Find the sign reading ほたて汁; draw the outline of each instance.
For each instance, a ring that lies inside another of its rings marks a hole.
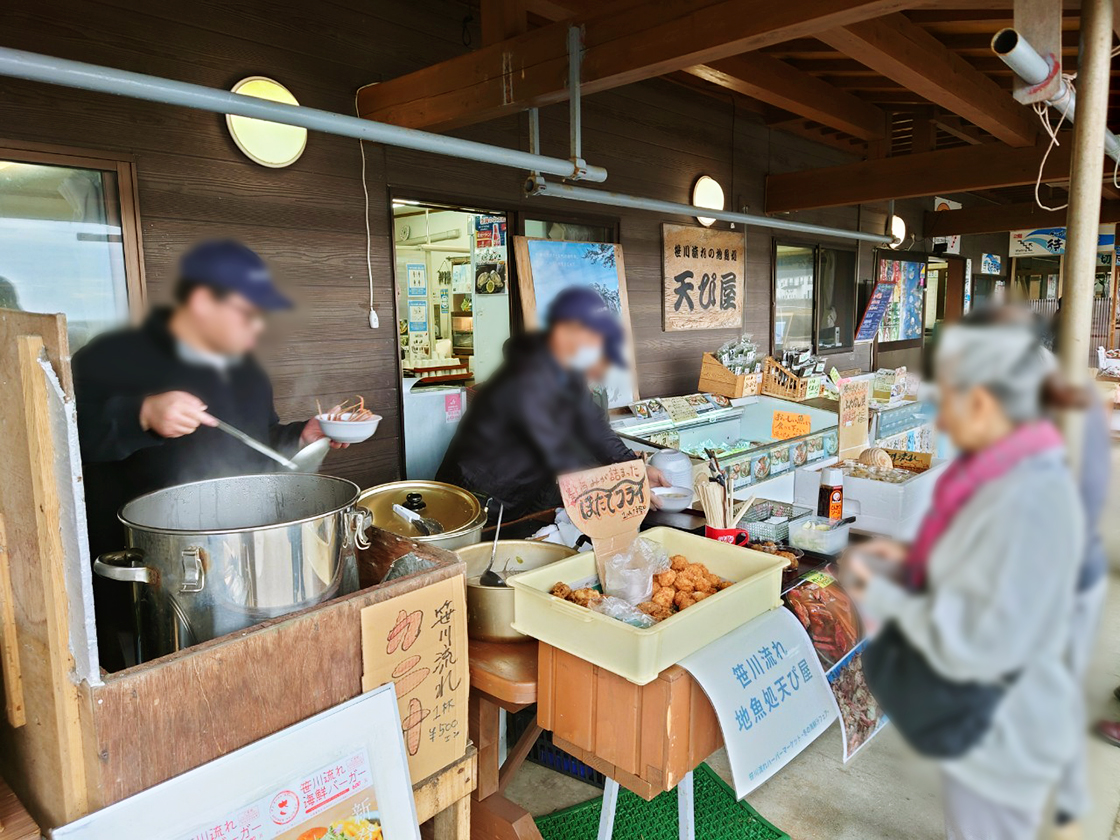
[[[744,309],[743,299],[744,289],[745,241],[742,232],[681,225],[663,224],[663,327],[666,332],[695,329],[741,328]]]

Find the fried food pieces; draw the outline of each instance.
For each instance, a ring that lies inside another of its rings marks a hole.
[[[708,570],[702,563],[689,562],[685,556],[680,554],[670,557],[670,569],[653,575],[653,590],[650,600],[637,605],[637,609],[659,622],[732,585],[734,581],[726,581]],[[594,589],[584,588],[574,590],[564,582],[557,582],[550,591],[552,595],[586,607],[602,599],[602,595]]]

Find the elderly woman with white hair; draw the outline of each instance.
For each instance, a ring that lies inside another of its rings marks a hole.
[[[935,359],[940,404],[937,424],[961,453],[936,483],[931,509],[907,553],[894,558],[884,545],[852,550],[842,561],[842,575],[860,594],[867,616],[882,627],[863,655],[865,673],[871,689],[904,736],[919,751],[941,762],[947,838],[951,840],[1035,840],[1048,796],[1075,747],[1081,718],[1079,687],[1065,656],[1084,535],[1080,502],[1057,429],[1043,416],[1042,387],[1054,360],[1029,330],[1016,326],[954,327],[944,330]]]

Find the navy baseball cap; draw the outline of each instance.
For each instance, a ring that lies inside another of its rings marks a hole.
[[[273,284],[271,273],[263,259],[254,251],[241,243],[231,240],[216,240],[199,244],[182,256],[180,264],[180,277],[186,280],[239,294],[264,311],[291,308],[292,304]]]
[[[628,367],[624,349],[624,333],[618,318],[611,310],[602,297],[592,288],[580,286],[571,286],[558,293],[549,306],[547,320],[549,327],[561,322],[576,321],[604,338],[604,352],[610,362],[616,366],[623,368]]]

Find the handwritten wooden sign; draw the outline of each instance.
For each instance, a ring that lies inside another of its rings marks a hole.
[[[668,331],[729,328],[742,329],[744,310],[745,241],[743,232],[684,225],[663,224],[663,330]]]
[[[809,434],[811,430],[811,415],[782,411],[774,411],[772,420],[771,437],[776,440],[784,440]]]
[[[424,779],[461,757],[466,749],[468,710],[467,705],[469,681],[467,652],[465,584],[461,574],[367,607],[361,611],[364,692],[391,681],[395,684],[411,779]]]
[[[558,481],[565,510],[578,529],[591,538],[599,579],[605,582],[607,565],[610,558],[627,550],[636,538],[643,520],[650,507],[650,491],[644,462],[639,459],[560,476]]]
[[[868,424],[869,416],[868,412],[869,382],[865,380],[855,380],[840,383],[838,447],[841,458],[847,457],[853,450],[857,453],[867,446],[869,429]]]
[[[915,472],[923,472],[929,469],[932,463],[932,454],[927,452],[915,452],[891,449],[885,449],[891,458],[894,467],[909,470]]]
[[[574,524],[591,538],[610,536],[631,526],[637,527],[649,509],[649,487],[644,463],[640,459],[560,476],[558,480],[563,502]]]

